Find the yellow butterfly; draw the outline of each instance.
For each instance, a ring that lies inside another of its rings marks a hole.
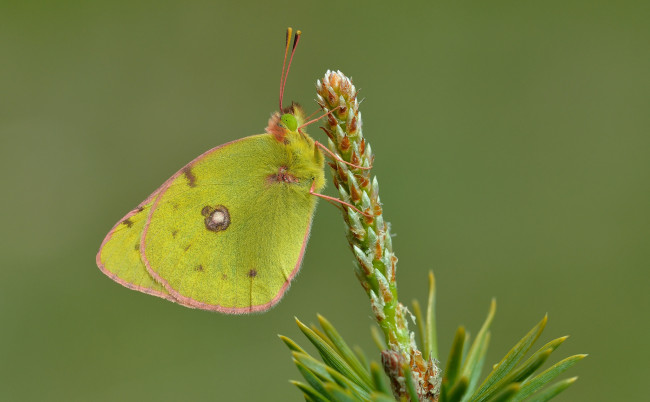
[[[324,187],[324,158],[318,144],[302,130],[305,120],[303,110],[297,105],[282,109],[282,98],[290,65],[301,33],[297,30],[286,72],[283,65],[280,95],[280,113],[272,114],[265,133],[247,137],[221,145],[206,152],[183,167],[136,208],[123,217],[111,230],[102,243],[96,259],[98,267],[110,278],[128,288],[161,297],[188,307],[237,314],[268,310],[280,300],[299,270],[309,235],[312,218],[316,204],[315,193]],[[292,32],[289,27],[285,50],[285,66]]]

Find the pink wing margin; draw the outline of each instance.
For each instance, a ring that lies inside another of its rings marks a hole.
[[[104,246],[111,238],[115,230],[123,221],[140,212],[142,207],[147,204],[158,195],[162,186],[158,189],[157,189],[134,209],[128,213],[113,226],[102,242],[96,257],[96,261],[97,265],[101,271],[104,274],[114,281],[127,288],[151,295],[166,299],[171,301],[175,301],[173,297],[169,294],[144,287],[135,285],[120,278],[116,275],[107,270],[101,260],[101,252]]]
[[[151,208],[142,233],[140,250],[141,258],[144,263],[149,274],[167,290],[173,298],[169,300],[179,303],[187,307],[230,314],[243,314],[267,311],[279,302],[289,287],[292,280],[299,271],[309,237],[313,215],[309,219],[309,223],[306,230],[298,259],[291,273],[286,279],[282,287],[276,296],[270,301],[264,304],[238,308],[215,305],[204,303],[182,295],[172,288],[168,282],[157,274],[151,267],[149,262],[145,254],[145,241],[153,212],[155,211],[162,196],[176,178],[181,175],[186,168],[190,167],[204,158],[224,147],[252,137],[244,137],[244,138],[232,141],[211,149],[202,154],[193,160],[178,171],[159,188],[155,194],[159,194]]]
[[[142,207],[156,198],[156,204],[152,205],[152,211],[157,203],[157,199],[158,195],[168,188],[172,181],[181,174],[184,169],[211,153],[221,148],[249,137],[240,139],[236,140],[220,145],[205,152],[193,160],[178,171],[136,207],[128,213],[113,226],[102,242],[96,257],[96,263],[100,270],[107,276],[114,281],[127,288],[155,296],[174,302],[179,302],[172,295],[147,288],[135,285],[120,278],[107,270],[101,260],[101,252],[104,246],[111,238],[115,230],[123,221],[140,212]],[[144,237],[141,237],[141,254],[144,259],[143,246],[143,241]],[[145,228],[149,226],[149,222],[150,214],[147,219]],[[156,277],[152,275],[155,281],[161,282]],[[147,264],[145,263],[150,274],[152,273]],[[165,289],[169,289],[167,285]]]

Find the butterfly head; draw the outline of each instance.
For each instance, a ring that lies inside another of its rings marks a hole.
[[[283,108],[282,113],[278,112],[273,113],[269,120],[265,131],[269,134],[273,135],[278,142],[284,142],[294,135],[306,136],[303,130],[301,127],[305,120],[305,115],[302,108],[299,104],[293,103],[289,107]]]

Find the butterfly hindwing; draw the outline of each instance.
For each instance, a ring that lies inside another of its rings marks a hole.
[[[278,302],[299,268],[307,239],[316,201],[308,192],[315,174],[322,180],[322,157],[312,171],[299,166],[301,160],[291,148],[266,133],[241,139],[208,151],[183,168],[162,187],[152,206],[142,233],[141,246],[142,259],[153,278],[163,284],[176,301],[187,306],[229,313],[246,313],[265,310]],[[282,176],[286,166],[296,168],[293,175]]]
[[[119,221],[111,230],[104,240],[97,255],[97,263],[102,272],[118,283],[128,288],[172,300],[172,298],[162,285],[155,281],[147,271],[145,266],[141,259],[140,246],[141,235],[151,207],[157,195],[156,191],[151,196]]]

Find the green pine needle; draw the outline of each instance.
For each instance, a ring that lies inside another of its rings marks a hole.
[[[374,156],[361,132],[362,125],[356,89],[341,72],[328,72],[318,84],[318,104],[330,113],[326,129],[329,139],[329,147],[340,159],[331,163],[335,184],[343,200],[355,208],[344,208],[344,218],[348,227],[348,239],[356,259],[355,273],[371,301],[371,307],[378,325],[371,327],[371,335],[381,354],[382,364],[368,360],[359,346],[350,347],[338,331],[325,317],[318,315],[319,326],[308,327],[296,318],[297,325],[317,351],[322,362],[312,356],[294,341],[284,336],[279,337],[292,353],[294,363],[306,382],[290,381],[300,390],[307,401],[372,401],[377,402],[425,400],[443,402],[542,402],[552,399],[576,381],[575,377],[548,384],[587,355],[576,355],[563,359],[540,373],[536,373],[552,354],[568,337],[561,337],[548,342],[524,361],[525,357],[540,336],[548,321],[546,316],[513,347],[479,384],[491,336],[490,327],[496,312],[496,301],[492,299],[486,319],[472,342],[464,327],[458,327],[454,337],[444,372],[439,369],[435,306],[436,292],[434,275],[430,271],[426,315],[417,299],[412,302],[422,354],[418,349],[406,320],[410,313],[397,299],[396,270],[389,225],[383,219],[376,178],[370,179],[369,171],[358,168],[371,166]],[[365,216],[357,211],[373,212]]]
[[[405,374],[406,388],[411,401],[415,401],[419,400],[418,395],[415,384],[410,368],[409,364],[404,364],[402,368]]]
[[[441,399],[447,402],[457,402],[461,401],[467,390],[469,385],[469,379],[466,377],[461,377],[451,388],[448,393],[444,393],[445,397]]]
[[[318,350],[322,358],[326,363],[326,364],[354,382],[361,387],[369,391],[371,383],[369,376],[365,380],[358,376],[358,375],[339,353],[332,347],[330,345],[331,340],[325,337],[325,339],[296,319],[296,321],[299,327],[305,335]]]
[[[551,399],[556,396],[567,388],[577,380],[577,376],[572,378],[566,379],[558,382],[552,385],[537,395],[533,396],[528,402],[545,402]]]
[[[426,341],[427,337],[426,329],[427,327],[422,315],[422,311],[418,300],[414,299],[412,302],[413,313],[416,318],[416,324],[418,328],[418,332],[419,340],[421,345],[426,345]],[[425,350],[425,356],[426,354],[426,348]]]
[[[429,270],[429,289],[426,324],[426,341],[424,347],[425,357],[431,356],[434,358],[438,358],[437,334],[436,327],[435,304],[435,280],[433,272]]]
[[[325,388],[325,384],[327,380],[319,377],[302,363],[298,361],[295,361],[296,366],[302,375],[308,383],[314,390],[323,395],[328,395],[328,394]]]
[[[299,352],[305,354],[307,353],[291,339],[287,337],[282,335],[278,335],[279,337],[291,351]]]
[[[318,320],[326,335],[338,353],[360,378],[364,382],[368,385],[372,385],[372,381],[366,370],[365,365],[361,363],[352,350],[346,343],[330,322],[325,319],[326,318],[318,314]]]
[[[385,375],[383,371],[380,366],[375,362],[370,363],[370,370],[373,380],[374,389],[381,393],[390,395],[391,392],[387,383],[386,382]]]
[[[485,400],[484,396],[488,393],[490,386],[498,381],[506,375],[511,370],[516,366],[539,336],[543,330],[547,322],[547,316],[545,316],[539,324],[538,324],[515,345],[497,365],[492,372],[484,381],[479,389],[470,400],[473,401],[478,401]]]
[[[394,397],[384,394],[376,393],[374,393],[370,395],[370,400],[373,402],[395,402],[395,401]]]
[[[517,383],[513,383],[507,387],[500,393],[487,401],[492,402],[502,402],[511,401],[514,396],[520,389],[520,385]]]
[[[577,355],[571,356],[557,363],[535,377],[526,381],[522,387],[521,391],[514,400],[515,402],[522,401],[529,396],[536,392],[546,384],[547,384],[573,365],[587,356],[586,354]]]
[[[327,398],[318,392],[308,385],[297,381],[289,381],[293,384],[300,389],[303,393],[306,399],[310,401],[325,402],[332,400]]]
[[[443,387],[449,388],[454,386],[462,363],[463,353],[466,336],[465,330],[462,326],[458,328],[453,341],[445,372],[443,379]]]
[[[379,350],[380,351],[386,350],[388,348],[387,347],[383,339],[381,334],[375,325],[370,328],[372,339]]]

